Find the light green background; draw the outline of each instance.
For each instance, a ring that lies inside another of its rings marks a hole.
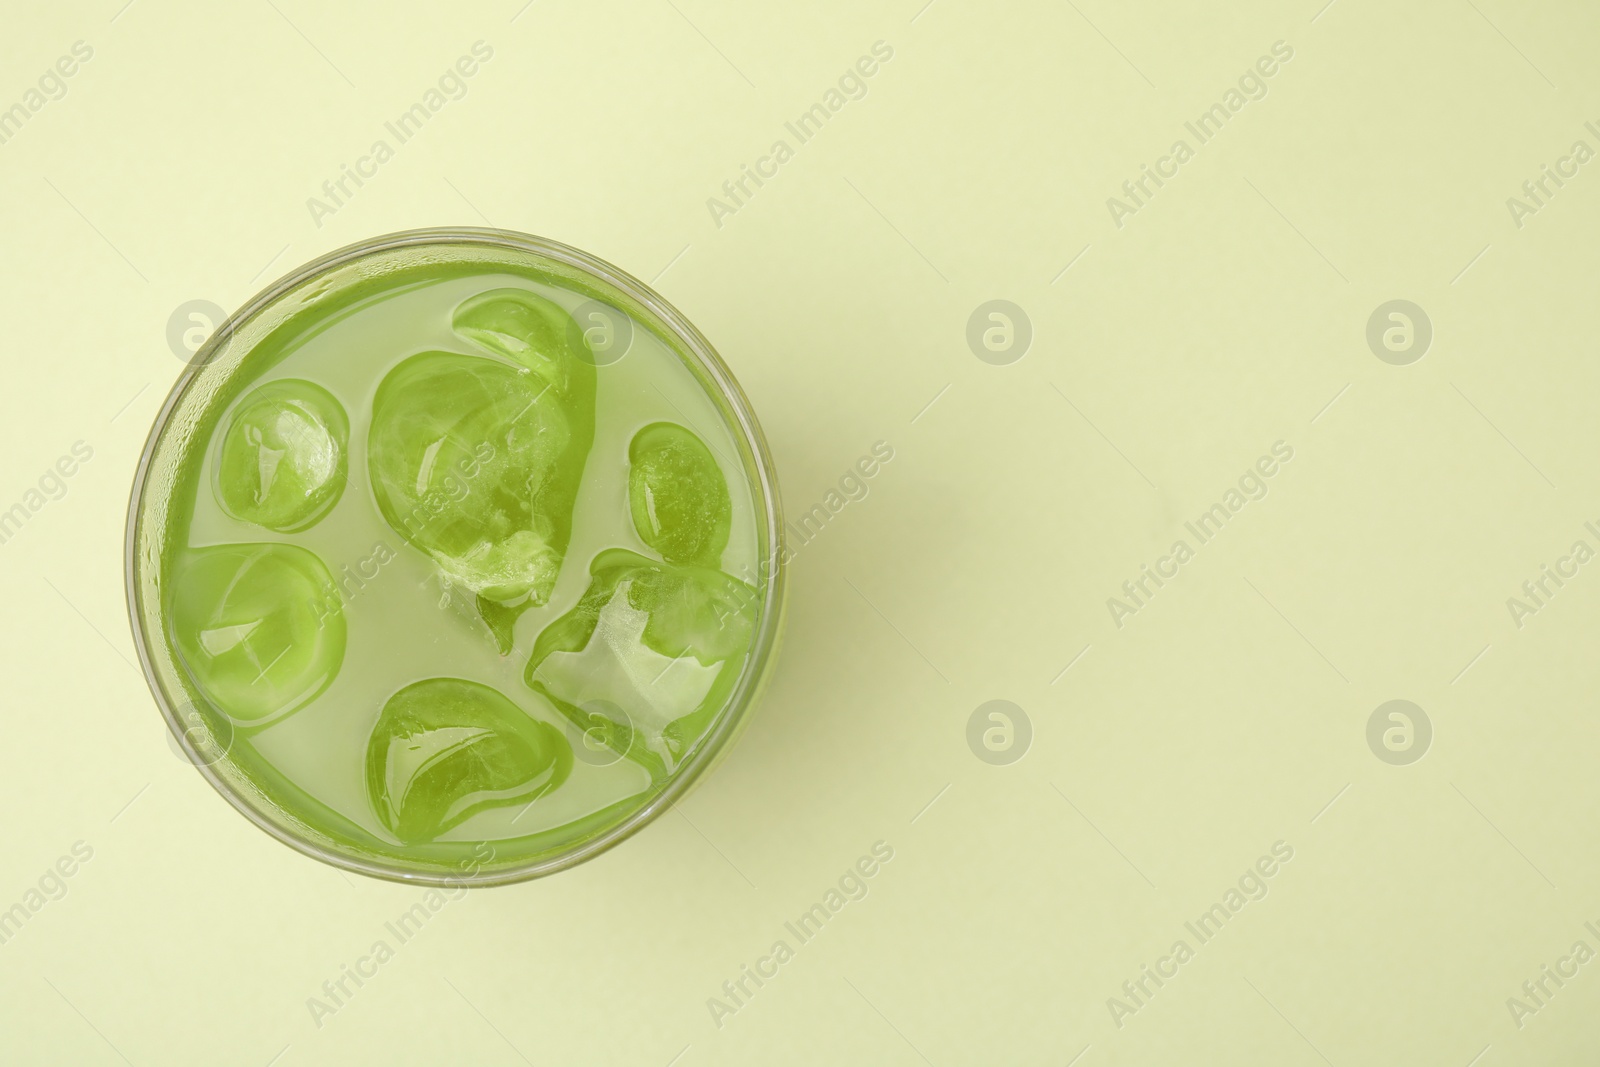
[[[0,1061],[33,1064],[990,1064],[1553,1065],[1588,1063],[1600,1035],[1600,962],[1590,962],[1519,1028],[1505,1002],[1600,922],[1593,639],[1600,630],[1600,563],[1587,566],[1518,629],[1505,602],[1600,520],[1596,279],[1600,162],[1589,164],[1519,229],[1505,202],[1600,122],[1600,10],[1495,0],[986,4],[966,0],[760,5],[697,1],[405,4],[103,2],[12,6],[0,44],[0,108],[81,39],[95,55],[0,151],[5,337],[0,510],[19,500],[78,439],[95,455],[0,551],[6,731],[0,758],[0,909],[18,901],[77,840],[94,855],[0,952]],[[195,298],[234,308],[277,275],[332,248],[401,227],[489,223],[569,241],[652,281],[716,343],[762,416],[791,513],[810,509],[880,439],[896,456],[793,562],[786,645],[761,712],[732,757],[677,812],[580,870],[451,902],[320,1028],[306,1004],[424,895],[302,859],[248,825],[173,753],[134,660],[123,605],[123,515],[133,468],[152,418],[182,365],[165,340],[172,310]],[[1294,460],[1120,630],[1105,604],[1280,439]],[[1295,58],[1120,230],[1105,204],[1280,39]],[[721,228],[705,204],[881,39],[895,58]],[[495,57],[320,228],[305,204],[479,39]],[[1382,763],[1366,745],[1367,718],[1389,699],[1415,700],[1433,722],[1432,750],[1410,767]],[[1032,319],[1032,349],[1009,367],[980,362],[965,343],[968,316],[988,299],[1013,300]],[[1436,336],[1420,363],[1391,367],[1366,347],[1367,316],[1395,297],[1423,306]],[[992,698],[1019,704],[1034,732],[1024,759],[993,767],[968,749],[968,717]],[[1209,945],[1184,930],[1280,839],[1295,855]],[[895,857],[805,946],[784,930],[880,839]],[[1106,1002],[1182,937],[1196,956],[1119,1029]],[[797,953],[719,1029],[706,1002],[782,937]]]

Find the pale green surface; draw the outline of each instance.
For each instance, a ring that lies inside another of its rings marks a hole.
[[[1592,962],[1518,1031],[1504,1002],[1600,920],[1594,708],[1600,592],[1589,564],[1518,630],[1505,601],[1600,523],[1596,278],[1600,180],[1591,162],[1518,230],[1505,201],[1600,121],[1599,12],[1580,4],[1334,2],[1197,5],[982,5],[959,1],[814,5],[535,3],[416,8],[279,1],[233,7],[113,1],[102,6],[17,8],[0,43],[6,106],[80,37],[95,55],[0,153],[7,329],[0,505],[39,504],[0,552],[11,608],[0,619],[9,731],[0,766],[0,905],[20,900],[60,856],[76,873],[0,952],[0,1061],[157,1064],[311,1064],[533,1062],[696,1064],[923,1063],[1034,1063],[1123,1064],[1322,1064],[1447,1066],[1578,1065],[1600,1042],[1600,973]],[[720,348],[764,419],[793,517],[832,499],[843,507],[794,559],[786,643],[764,705],[740,745],[684,806],[614,852],[554,879],[447,900],[404,945],[385,930],[426,894],[337,874],[256,832],[174,755],[133,659],[122,600],[122,521],[134,460],[179,363],[165,347],[171,309],[198,297],[231,307],[292,265],[371,233],[484,219],[589,248],[657,284]],[[1119,231],[1105,203],[1280,39],[1296,52],[1252,101]],[[1105,1004],[1281,839],[1295,858],[1119,1032]],[[494,57],[319,230],[304,203],[481,38]],[[705,203],[882,38],[895,56],[719,230]],[[1105,604],[1281,440],[1294,458],[1119,631]],[[1366,746],[1367,717],[1389,699],[1415,700],[1433,719],[1433,751],[1409,768],[1385,765]],[[991,698],[1015,701],[1033,721],[1032,751],[1010,767],[976,760],[965,739],[970,714]],[[1423,361],[1391,367],[1366,348],[1368,315],[1396,297],[1425,307],[1436,335]],[[968,316],[991,298],[1025,307],[1035,337],[1020,363],[994,367],[967,349]],[[894,854],[809,944],[785,931],[881,839]],[[795,956],[719,1031],[705,1001],[784,937]],[[315,1023],[305,1001],[384,938],[397,948],[347,1006]]]

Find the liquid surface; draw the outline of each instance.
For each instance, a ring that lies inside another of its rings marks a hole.
[[[597,319],[582,295],[507,270],[429,279],[364,300],[294,339],[271,365],[242,364],[248,380],[220,416],[187,501],[186,538],[167,558],[163,605],[169,640],[209,714],[222,719],[233,759],[269,797],[323,835],[374,852],[443,866],[484,840],[531,853],[592,832],[654,796],[719,717],[746,663],[760,605],[754,501],[721,412],[677,354],[644,326],[627,323],[625,352],[608,350],[619,311]]]

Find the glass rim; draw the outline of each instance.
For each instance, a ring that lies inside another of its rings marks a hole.
[[[263,288],[217,325],[175,381],[154,420],[134,473],[125,528],[124,582],[132,635],[143,675],[166,724],[186,758],[227,801],[257,827],[298,852],[341,869],[397,883],[433,887],[484,887],[522,882],[556,873],[598,856],[630,838],[684,797],[716,763],[736,738],[760,692],[779,640],[786,576],[783,517],[774,467],[766,439],[743,391],[714,347],[683,314],[649,285],[604,260],[564,243],[518,231],[486,227],[430,227],[391,232],[349,244],[301,265]],[[549,259],[608,283],[654,315],[679,344],[678,356],[692,358],[720,393],[754,462],[745,479],[761,495],[756,507],[758,527],[764,525],[766,551],[756,568],[767,572],[760,619],[744,667],[722,713],[688,758],[650,799],[614,825],[571,848],[529,862],[487,872],[453,873],[419,870],[351,855],[304,838],[251,803],[214,768],[228,757],[212,761],[202,758],[175,710],[150,655],[138,550],[148,477],[157,448],[180,401],[199,375],[241,326],[308,281],[370,255],[419,246],[464,244],[506,249]]]

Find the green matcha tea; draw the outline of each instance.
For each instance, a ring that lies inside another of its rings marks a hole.
[[[366,872],[413,879],[525,877],[564,865],[621,837],[674,797],[728,739],[755,691],[775,630],[776,515],[759,434],[716,356],[647,289],[562,246],[537,246],[578,257],[580,269],[482,236],[459,245],[414,237],[366,258],[347,249],[345,262],[282,284],[253,331],[245,314],[167,405],[137,487],[131,531],[135,622],[152,681],[196,759],[239,807],[290,844]]]

